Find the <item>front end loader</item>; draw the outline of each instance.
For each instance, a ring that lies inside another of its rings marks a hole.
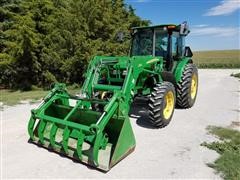
[[[189,47],[185,47],[184,43],[184,39],[189,32],[187,24],[184,23],[179,25],[163,25],[147,27],[133,28],[131,33],[132,39],[132,43],[130,56],[120,57],[95,56],[90,62],[85,77],[85,81],[79,95],[73,95],[68,92],[64,84],[55,84],[55,86],[37,107],[31,111],[31,116],[28,125],[28,132],[30,137],[30,141],[57,152],[102,170],[107,171],[134,150],[136,144],[128,113],[135,96],[145,96],[149,98],[149,122],[154,126],[159,128],[167,126],[172,118],[175,106],[182,108],[189,108],[193,106],[197,95],[198,79],[197,69],[193,63],[192,58],[192,53]]]

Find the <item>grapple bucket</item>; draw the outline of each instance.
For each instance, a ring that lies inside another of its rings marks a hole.
[[[114,165],[134,150],[135,144],[135,140],[131,125],[128,116],[119,116],[117,112],[119,107],[118,104],[114,98],[107,105],[106,111],[100,112],[94,111],[91,107],[92,100],[86,100],[74,99],[63,93],[56,93],[44,100],[37,109],[32,110],[32,114],[28,126],[28,131],[31,141],[54,151],[65,155],[105,171],[107,171]]]

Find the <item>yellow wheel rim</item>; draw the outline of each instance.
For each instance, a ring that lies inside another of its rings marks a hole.
[[[174,95],[172,91],[168,91],[170,92],[166,92],[168,93],[166,94],[164,100],[165,98],[165,103],[166,103],[165,107],[163,111],[164,118],[168,120],[171,116],[174,109]]]
[[[197,91],[197,82],[198,84],[197,79],[197,75],[195,74],[193,74],[191,82],[191,98],[194,99],[196,95]]]
[[[101,95],[101,99],[105,99],[104,98],[107,93],[107,91],[104,91],[100,93]]]

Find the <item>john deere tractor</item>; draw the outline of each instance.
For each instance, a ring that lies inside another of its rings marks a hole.
[[[190,31],[186,22],[179,25],[169,24],[147,27],[142,27],[132,28],[131,32],[132,42],[129,56],[119,57],[95,56],[90,62],[85,75],[85,81],[78,95],[73,95],[68,92],[64,84],[56,84],[55,86],[43,100],[37,108],[32,110],[30,119],[28,125],[28,132],[30,137],[30,141],[37,144],[105,171],[107,171],[114,165],[135,149],[135,139],[129,117],[129,110],[133,101],[136,96],[143,96],[148,97],[149,121],[152,125],[158,128],[165,127],[171,121],[175,107],[182,108],[189,108],[193,106],[196,99],[198,86],[198,74],[197,69],[192,60],[192,53],[189,47],[185,46],[184,40]]]

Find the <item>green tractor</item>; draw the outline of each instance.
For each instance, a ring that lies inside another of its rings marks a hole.
[[[170,24],[147,27],[139,27],[131,29],[132,44],[129,56],[118,57],[96,56],[90,61],[85,77],[85,81],[79,95],[73,95],[68,92],[64,84],[57,84],[42,101],[37,108],[32,110],[30,119],[28,125],[28,131],[30,138],[30,142],[37,144],[102,170],[107,171],[134,150],[135,146],[135,139],[129,117],[129,112],[131,104],[136,96],[145,96],[149,98],[148,104],[149,110],[149,121],[154,127],[161,128],[169,124],[172,118],[175,107],[182,108],[189,108],[193,106],[196,99],[198,86],[198,74],[197,69],[192,60],[192,53],[190,48],[185,45],[184,41],[189,32],[188,25],[184,23],[179,25]],[[123,33],[118,36],[122,39]]]

